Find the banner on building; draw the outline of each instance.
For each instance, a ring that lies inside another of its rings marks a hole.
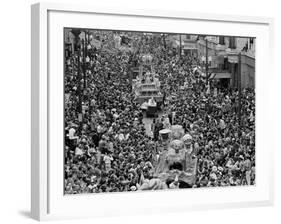
[[[238,63],[238,55],[229,55],[228,58],[228,62],[231,63]]]
[[[192,43],[188,42],[189,43],[185,42],[184,43],[184,50],[190,50],[188,49],[193,50],[197,49],[197,47],[196,43]]]

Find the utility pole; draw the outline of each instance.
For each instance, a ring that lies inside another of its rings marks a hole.
[[[206,35],[205,39],[206,51],[206,60],[205,64],[206,76],[206,82],[208,86],[208,81],[209,77],[208,72],[209,68],[208,59],[208,40]]]
[[[86,44],[86,50],[88,50],[88,46],[90,45],[90,32],[88,29],[86,32],[87,36],[86,41],[87,39]],[[87,51],[86,53],[88,53]]]
[[[90,30],[88,30],[87,35],[88,33],[87,38],[88,42],[86,50],[86,54],[90,59],[89,64],[90,62],[90,66],[89,70],[93,70],[92,69],[93,66],[91,62],[93,58],[91,56],[91,52],[87,51],[89,50],[90,48],[91,49],[91,38],[90,39],[91,33],[90,35]],[[90,88],[90,94],[88,96],[88,108],[89,116],[91,119],[92,108],[91,101],[93,93]],[[90,46],[90,47],[89,49],[88,49],[88,46]],[[88,83],[88,87],[89,89],[89,85]]]
[[[162,36],[164,48],[164,58],[166,61],[167,57],[167,46],[165,34],[164,33],[160,35],[162,35]]]
[[[79,41],[80,37],[79,36],[81,32],[79,29],[72,29],[71,31],[73,34],[75,38],[74,39],[74,56],[78,55],[77,56],[77,75],[78,75],[77,79],[77,83],[78,101],[78,105],[77,107],[79,114],[82,114],[82,102],[81,85],[81,81],[80,64],[80,56]]]
[[[179,40],[180,44],[179,55],[181,59],[182,46],[182,38],[180,33],[179,36]]]
[[[86,54],[87,48],[86,50],[87,45],[86,36],[86,31],[84,31],[85,33],[85,39],[83,40],[82,41],[83,57],[83,88],[85,92],[86,86]]]
[[[242,68],[241,63],[241,52],[239,52],[238,57],[238,113],[239,127],[239,131],[241,134],[241,109],[242,111],[241,104],[241,66]]]
[[[162,35],[164,47],[166,51],[166,45],[165,34],[163,33]]]

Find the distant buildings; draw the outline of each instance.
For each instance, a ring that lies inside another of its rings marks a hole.
[[[209,67],[209,73],[212,73],[211,77],[217,80],[219,84],[225,87],[237,88],[239,85],[239,74],[241,73],[241,88],[254,88],[255,86],[255,38],[241,37],[212,36],[207,36],[207,42],[205,37],[201,36],[198,36],[197,46],[198,48],[198,56],[202,65],[203,71],[204,72],[205,65],[206,61],[206,42],[208,50],[207,51]],[[241,57],[241,72],[239,70],[239,54]]]
[[[210,79],[214,79],[219,86],[229,88],[238,88],[241,80],[241,88],[255,88],[255,46],[256,38],[250,37],[218,36],[209,36],[189,34],[177,34],[173,35],[167,34],[163,37],[178,50],[181,55],[187,55],[198,58],[201,66],[200,70],[204,75],[206,72],[205,70],[206,60],[208,64],[208,73],[211,74]],[[110,47],[111,45],[117,47],[125,43],[130,38],[126,36],[127,32],[123,32],[122,35],[116,35],[112,32],[108,33],[108,31],[91,31],[91,33],[86,34],[82,31],[80,35],[79,34],[80,39],[84,39],[89,38],[91,45],[100,48],[106,44]],[[74,36],[70,29],[65,29],[65,52],[67,58],[74,52]],[[112,42],[99,39],[99,34],[103,34],[106,32],[106,35],[100,35],[108,39],[112,38]],[[241,69],[238,65],[240,57]],[[147,33],[144,35],[152,35],[151,33]],[[133,37],[134,33],[129,33]],[[238,78],[241,73],[241,79]]]
[[[181,35],[184,37],[182,38],[183,44],[182,52],[184,55],[188,55],[193,57],[197,57],[198,55],[198,51],[197,40],[198,36],[196,35],[191,35],[187,34],[185,35]]]
[[[172,42],[172,46],[176,48],[181,48],[181,54],[183,55],[187,55],[195,57],[199,56],[198,55],[198,46],[197,42],[198,38],[198,35],[182,34],[180,35],[169,35],[167,39],[171,42]]]

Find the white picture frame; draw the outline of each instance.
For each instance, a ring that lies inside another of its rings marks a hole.
[[[31,214],[34,219],[41,220],[105,216],[162,212],[177,212],[195,209],[242,207],[273,205],[273,148],[270,141],[270,135],[266,131],[269,126],[270,118],[270,110],[267,106],[267,91],[270,91],[270,80],[264,77],[265,72],[269,77],[272,72],[269,58],[273,58],[273,28],[274,20],[269,18],[208,14],[187,12],[176,12],[162,11],[97,8],[93,6],[70,5],[47,3],[38,3],[31,6],[32,48],[32,144],[31,152],[32,164],[31,175],[32,179],[31,188]],[[63,130],[58,125],[62,119],[61,104],[63,86],[62,84],[63,74],[59,63],[63,58],[63,52],[60,52],[63,39],[56,39],[62,35],[61,27],[77,27],[151,31],[165,31],[186,33],[187,29],[185,25],[189,25],[191,33],[240,35],[257,36],[256,78],[257,104],[257,150],[257,185],[250,187],[197,189],[163,192],[126,193],[70,196],[63,196],[63,182],[61,170],[63,170],[63,162],[62,158],[63,150],[60,146],[59,139]],[[94,22],[99,21],[99,26]]]

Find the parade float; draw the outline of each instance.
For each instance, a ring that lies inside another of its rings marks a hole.
[[[196,179],[197,161],[196,153],[193,148],[192,141],[192,137],[190,134],[186,133],[181,125],[173,125],[168,129],[164,129],[159,132],[161,140],[163,147],[163,151],[161,152],[155,165],[153,177],[152,179],[148,180],[141,185],[139,189],[142,190],[149,190],[153,189],[156,190],[160,189],[177,188],[185,188],[192,187],[195,183]]]
[[[153,57],[149,54],[145,54],[140,57],[139,75],[135,78],[137,79],[132,80],[132,88],[138,102],[141,106],[141,109],[145,111],[146,112],[148,116],[153,116],[157,113],[157,109],[159,108],[163,101],[163,94],[161,93],[160,82],[158,76],[155,72],[153,68],[153,63],[152,65]]]

